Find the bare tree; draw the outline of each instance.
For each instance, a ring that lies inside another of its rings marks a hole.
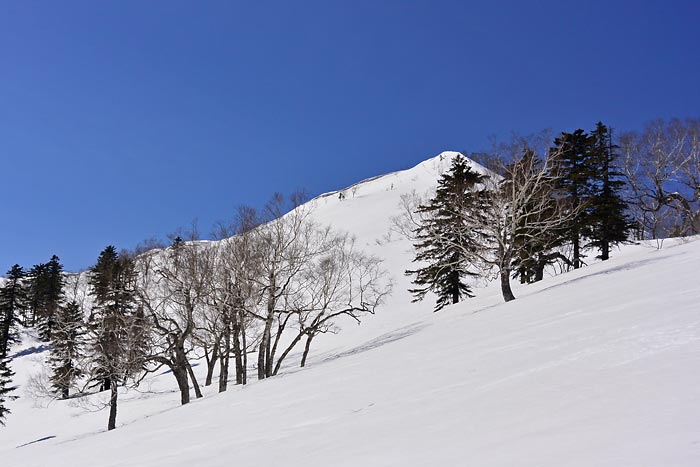
[[[666,237],[700,233],[700,120],[691,120],[681,121],[676,119],[667,123],[661,120],[652,122],[641,133],[631,132],[622,135],[620,141],[624,162],[624,171],[630,191],[629,196],[632,207],[632,214],[638,225],[638,239],[650,238],[655,239]]]
[[[148,360],[170,368],[177,382],[181,397],[181,403],[186,405],[190,400],[189,384],[191,380],[197,398],[202,395],[188,359],[190,340],[195,329],[195,316],[200,308],[204,306],[211,281],[214,251],[208,242],[199,241],[197,233],[194,229],[187,234],[185,241],[181,236],[175,238],[172,246],[165,250],[153,250],[137,257],[137,269],[139,273],[139,281],[136,288],[137,297],[150,323],[152,331]]]
[[[294,315],[296,334],[277,360],[273,374],[277,374],[285,358],[305,336],[306,342],[300,365],[305,366],[312,341],[319,334],[339,331],[334,322],[342,316],[351,318],[359,324],[362,315],[373,314],[382,301],[391,292],[391,283],[387,278],[387,272],[381,268],[381,260],[356,250],[354,241],[347,234],[333,236],[329,241],[329,247],[325,252],[310,260],[300,278],[300,293],[284,297],[288,300],[287,309],[290,315]]]
[[[516,138],[510,143],[498,147],[495,160],[513,161],[497,170],[504,176],[487,178],[478,195],[472,198],[478,201],[468,206],[459,206],[464,222],[458,235],[444,240],[463,246],[466,255],[472,258],[471,263],[478,266],[484,276],[491,276],[495,271],[500,280],[502,295],[506,302],[515,299],[509,282],[518,258],[525,253],[534,240],[540,242],[554,232],[563,228],[577,213],[576,209],[561,202],[557,195],[555,185],[556,176],[552,174],[552,156],[545,138],[530,140]],[[473,248],[473,238],[478,238],[479,247]]]
[[[299,285],[298,280],[308,262],[327,248],[328,229],[319,230],[310,217],[310,211],[305,205],[299,206],[284,215],[284,200],[280,195],[276,195],[266,208],[268,222],[251,231],[251,242],[249,246],[254,249],[248,255],[257,266],[257,270],[248,271],[251,275],[246,279],[254,282],[260,294],[260,308],[250,314],[264,323],[258,353],[258,378],[263,379],[273,375],[273,366],[278,345],[282,334],[291,316],[291,311],[284,306],[291,301],[286,297],[297,293]],[[277,326],[273,332],[275,322]]]

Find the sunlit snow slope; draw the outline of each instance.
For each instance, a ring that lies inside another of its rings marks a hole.
[[[106,411],[91,412],[89,403],[54,401],[47,407],[37,407],[22,385],[5,428],[0,428],[0,466],[274,466],[430,466],[700,466],[700,281],[696,272],[700,261],[700,240],[667,241],[660,251],[655,245],[632,245],[615,252],[611,260],[542,281],[535,285],[514,287],[517,300],[506,305],[495,288],[478,289],[478,297],[434,315],[431,303],[411,304],[403,271],[410,266],[410,243],[387,233],[402,192],[429,190],[454,154],[446,153],[414,168],[368,181],[341,201],[336,193],[314,199],[316,219],[355,233],[362,247],[384,257],[396,280],[396,290],[386,306],[360,326],[344,326],[342,333],[320,341],[306,369],[297,369],[298,356],[291,358],[281,375],[221,394],[208,390],[203,398],[181,408],[170,373],[161,375],[122,395],[117,430],[105,432]],[[17,356],[12,362],[21,382],[38,369],[46,351]],[[38,345],[27,338],[23,346]]]

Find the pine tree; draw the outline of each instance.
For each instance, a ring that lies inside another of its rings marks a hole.
[[[19,341],[16,329],[20,315],[26,308],[27,293],[24,282],[25,274],[22,268],[18,265],[14,265],[7,273],[7,282],[0,291],[0,425],[4,425],[4,419],[10,412],[4,404],[10,398],[9,393],[15,389],[11,384],[13,373],[9,367],[10,360],[8,353],[11,344]]]
[[[47,285],[47,263],[40,263],[32,267],[27,274],[28,300],[28,305],[24,321],[25,326],[34,326],[41,319],[47,303],[45,302]]]
[[[64,282],[63,271],[63,266],[57,256],[53,255],[49,262],[44,265],[45,270],[42,282],[42,306],[38,328],[40,337],[45,341],[52,342],[52,331],[56,323],[56,316],[61,305],[64,296],[63,289]]]
[[[7,273],[7,282],[0,291],[0,358],[7,357],[9,346],[19,340],[16,330],[16,326],[20,323],[19,318],[27,307],[27,292],[25,282],[25,274],[23,268],[16,264]]]
[[[418,241],[414,246],[416,250],[415,262],[428,264],[420,268],[406,271],[406,275],[415,275],[413,282],[418,287],[408,290],[415,295],[414,302],[422,300],[429,291],[437,295],[435,311],[439,311],[447,305],[458,303],[462,297],[473,297],[472,291],[464,279],[478,275],[470,270],[471,263],[464,253],[474,241],[472,234],[465,228],[465,216],[479,214],[480,192],[475,190],[476,185],[484,181],[485,176],[472,171],[466,159],[458,156],[452,162],[450,170],[441,176],[435,196],[427,204],[419,206],[418,211],[422,217],[422,225],[415,231]]]
[[[16,388],[11,386],[12,378],[14,375],[9,366],[10,358],[0,357],[0,425],[5,425],[5,421],[6,415],[10,413],[10,411],[5,405],[6,401],[12,397],[8,395]]]
[[[593,178],[595,171],[595,162],[592,155],[592,146],[594,139],[580,128],[572,133],[563,133],[554,142],[554,146],[551,150],[554,164],[553,175],[558,181],[558,187],[562,195],[570,203],[571,209],[578,213],[568,225],[567,235],[573,246],[573,255],[572,262],[575,270],[581,266],[581,240],[590,221],[590,203],[594,193],[594,185]]]
[[[52,387],[58,392],[63,399],[68,398],[70,387],[74,385],[76,379],[83,375],[76,362],[82,355],[84,328],[82,308],[76,302],[72,301],[60,307],[56,315],[54,330],[52,336],[52,349],[49,361],[53,373],[50,378]]]
[[[610,246],[619,244],[627,240],[629,232],[633,225],[627,214],[629,207],[627,203],[620,194],[626,186],[621,173],[615,168],[616,152],[617,146],[613,145],[611,132],[602,122],[598,122],[596,128],[592,133],[593,142],[592,147],[592,159],[595,165],[595,170],[593,175],[594,185],[594,192],[592,196],[587,234],[591,241],[586,245],[600,250],[600,260],[609,260]]]
[[[138,346],[133,344],[133,337],[139,322],[139,315],[135,305],[134,289],[135,271],[133,260],[125,255],[119,256],[113,246],[108,246],[100,253],[97,263],[90,271],[89,282],[92,288],[91,294],[96,298],[89,322],[91,338],[92,362],[91,378],[100,384],[101,389],[111,391],[108,430],[114,429],[116,424],[118,384],[124,384],[142,365],[141,356],[138,351]]]

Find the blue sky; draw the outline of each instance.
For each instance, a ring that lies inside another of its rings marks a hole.
[[[70,271],[90,266],[106,244],[128,249],[147,237],[163,236],[196,218],[204,234],[215,221],[229,218],[239,204],[261,206],[275,190],[286,193],[303,187],[312,195],[348,185],[363,178],[409,167],[445,149],[475,151],[488,148],[490,136],[505,138],[513,131],[526,134],[549,128],[558,131],[593,127],[598,119],[620,130],[641,128],[651,118],[700,117],[699,1],[512,2],[388,1],[181,2],[177,1],[44,1],[0,1],[0,187],[2,194],[0,237],[0,271],[17,262],[28,267],[57,253]]]

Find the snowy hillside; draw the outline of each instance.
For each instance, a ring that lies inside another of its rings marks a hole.
[[[164,373],[148,379],[137,389],[121,395],[117,430],[106,432],[106,411],[98,411],[102,394],[79,400],[50,402],[31,398],[27,379],[39,370],[46,352],[28,335],[12,363],[20,386],[5,428],[0,428],[0,466],[226,466],[230,465],[377,466],[473,465],[487,466],[700,466],[700,281],[696,278],[700,257],[700,240],[667,241],[660,251],[653,245],[631,245],[613,253],[613,259],[527,286],[513,285],[517,301],[503,304],[498,288],[476,289],[477,297],[434,315],[431,302],[411,304],[404,272],[413,258],[410,243],[389,230],[402,194],[430,190],[456,153],[444,153],[413,168],[368,180],[345,190],[312,199],[316,220],[355,234],[360,247],[383,258],[395,281],[395,293],[379,311],[360,325],[346,324],[338,336],[322,336],[305,369],[297,368],[298,354],[291,356],[280,375],[217,395],[213,386],[205,389],[205,397],[182,407],[171,375]]]

